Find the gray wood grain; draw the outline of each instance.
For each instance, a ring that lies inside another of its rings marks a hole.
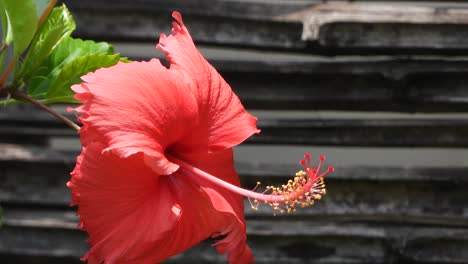
[[[410,52],[429,53],[462,53],[468,49],[466,19],[468,6],[461,3],[452,2],[443,4],[433,3],[406,3],[402,2],[378,3],[323,3],[324,1],[277,1],[268,3],[264,1],[250,1],[246,2],[205,0],[191,1],[181,1],[176,4],[169,1],[148,1],[138,0],[130,5],[124,1],[101,1],[97,3],[90,1],[65,1],[74,13],[78,24],[77,34],[82,37],[121,40],[146,40],[155,39],[160,32],[168,32],[169,28],[165,22],[172,10],[178,10],[185,14],[187,24],[192,25],[192,34],[197,42],[213,45],[224,45],[262,49],[286,49],[327,54],[336,52],[365,54],[371,50],[378,53],[406,53]]]
[[[345,146],[387,146],[394,147],[409,146],[432,147],[452,147],[459,148],[468,146],[468,140],[466,136],[468,132],[468,120],[459,118],[455,119],[338,119],[333,120],[320,118],[300,119],[264,118],[258,122],[258,127],[263,130],[262,133],[253,136],[246,141],[247,143],[264,144],[325,145],[334,146],[338,145]],[[77,133],[51,118],[50,123],[42,122],[36,125],[27,123],[14,125],[6,123],[0,123],[0,135],[6,143],[14,143],[45,144],[49,138],[78,137]]]
[[[415,263],[431,262],[448,263],[462,263],[467,257],[463,247],[467,245],[468,228],[384,224],[379,226],[356,222],[336,222],[316,220],[305,221],[299,220],[270,219],[272,220],[247,220],[249,242],[254,250],[257,262],[264,263],[270,263],[274,261],[285,261],[289,263],[307,263],[311,261],[315,263],[388,263],[389,260],[398,261],[406,260]],[[87,248],[84,239],[84,234],[71,225],[76,225],[76,218],[69,214],[64,214],[57,211],[51,211],[15,210],[5,216],[5,226],[0,230],[1,238],[10,238],[8,243],[0,243],[0,255],[9,261],[24,259],[26,255],[33,259],[46,259],[55,263],[61,260],[67,260],[75,263],[77,258],[83,255]],[[200,245],[180,255],[171,259],[166,263],[190,263],[190,261],[202,261],[210,263],[223,263],[223,258],[214,254],[214,249],[209,246],[209,241]],[[435,246],[439,251],[433,251]],[[19,253],[16,257],[13,253]]]

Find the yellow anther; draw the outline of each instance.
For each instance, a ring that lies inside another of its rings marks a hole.
[[[269,185],[265,189],[262,194],[274,196],[282,196],[280,197],[276,197],[275,202],[269,202],[268,199],[263,200],[261,198],[260,201],[272,207],[275,212],[286,213],[290,214],[296,212],[296,207],[304,208],[314,204],[315,200],[319,200],[326,194],[325,185],[323,178],[324,173],[320,175],[317,174],[317,169],[310,166],[310,160],[307,167],[303,168],[307,171],[298,171],[293,179],[289,179],[286,184],[283,184],[277,187]],[[251,205],[252,210],[258,210],[259,202],[256,198]],[[256,188],[262,184],[258,180]]]

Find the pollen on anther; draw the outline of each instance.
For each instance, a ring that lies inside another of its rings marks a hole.
[[[304,169],[297,172],[293,179],[288,180],[286,184],[279,185],[278,187],[270,185],[266,186],[263,191],[253,201],[249,198],[250,207],[254,210],[258,210],[260,202],[262,202],[272,207],[275,212],[286,213],[290,214],[296,212],[296,208],[303,208],[314,205],[315,201],[322,199],[322,198],[326,193],[324,178],[324,176],[335,169],[330,165],[325,171],[321,172],[322,164],[325,160],[325,156],[320,156],[317,166],[312,166],[310,159],[310,154],[306,153],[300,162]],[[256,185],[253,189],[253,191],[257,190],[262,184],[258,181]]]
[[[323,178],[327,173],[334,171],[334,169],[331,165],[325,172],[321,172],[321,166],[326,156],[320,156],[317,167],[312,167],[310,159],[310,154],[306,153],[300,162],[304,169],[305,170],[298,171],[293,179],[288,180],[286,184],[283,184],[278,187],[272,186],[267,186],[261,194],[265,195],[265,199],[260,199],[260,201],[271,206],[274,212],[287,213],[291,213],[296,212],[296,207],[304,208],[313,205],[316,200],[320,200],[326,193],[325,184]],[[253,203],[249,199],[252,209],[257,210],[259,205],[259,202],[257,198]],[[258,182],[254,189],[255,190],[260,186],[260,182]]]

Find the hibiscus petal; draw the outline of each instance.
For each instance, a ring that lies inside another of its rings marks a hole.
[[[83,104],[77,108],[83,125],[80,132],[83,151],[78,160],[69,185],[73,195],[72,201],[79,205],[82,226],[90,235],[89,241],[93,246],[85,257],[91,263],[151,263],[159,262],[190,247],[218,232],[227,236],[215,244],[219,253],[227,253],[230,263],[246,263],[254,261],[250,249],[246,244],[245,225],[242,198],[208,182],[191,180],[177,164],[169,161],[166,157],[168,153],[235,185],[239,185],[239,180],[233,166],[231,147],[238,144],[254,133],[258,133],[255,118],[248,114],[229,86],[216,71],[198,52],[179,14],[175,12],[176,22],[171,37],[162,36],[158,47],[166,52],[171,65],[167,70],[157,59],[146,62],[121,63],[106,69],[101,69],[82,78],[86,83],[73,86],[76,96]]]
[[[92,143],[84,149],[78,159],[77,165],[72,173],[72,178],[68,185],[72,192],[72,200],[79,205],[78,211],[82,228],[88,232],[90,237],[88,241],[93,247],[85,257],[91,263],[123,263],[132,260],[139,260],[138,263],[149,263],[145,260],[155,263],[160,254],[153,252],[155,246],[168,236],[180,217],[181,208],[173,194],[167,187],[165,176],[158,176],[148,167],[144,164],[142,154],[132,156],[124,160],[112,152],[102,153],[104,145],[97,143]]]
[[[252,263],[254,260],[250,249],[246,243],[246,231],[244,213],[244,206],[242,197],[218,186],[206,181],[201,180],[196,176],[190,179],[198,184],[208,197],[212,207],[219,213],[224,215],[225,219],[220,227],[217,231],[223,234],[228,234],[225,238],[218,241],[215,245],[219,253],[223,254],[227,252],[229,263]],[[231,148],[227,150],[216,152],[216,154],[194,155],[195,154],[181,155],[182,159],[192,165],[229,183],[239,186],[240,182],[233,165],[233,152]],[[181,173],[185,173],[183,169]]]
[[[174,72],[180,72],[189,82],[191,91],[197,100],[199,109],[199,127],[172,148],[177,152],[213,152],[232,147],[239,144],[252,135],[259,132],[256,126],[257,119],[249,114],[244,108],[238,98],[232,91],[230,87],[214,68],[206,61],[196,48],[190,35],[182,20],[180,13],[173,11],[173,17],[177,20],[173,24],[172,34],[168,37],[162,34],[157,48],[165,52],[168,60],[171,62],[170,70]]]
[[[76,109],[81,114],[80,121],[84,124],[80,131],[83,147],[95,141],[104,142],[107,146],[105,151],[114,150],[122,157],[128,157],[139,152],[144,152],[146,163],[153,168],[156,173],[166,175],[175,171],[179,166],[168,161],[164,154],[165,148],[189,134],[197,124],[197,104],[194,97],[187,90],[187,84],[177,76],[162,65],[159,61],[154,59],[148,62],[121,63],[109,68],[101,69],[82,77],[85,83],[71,87],[77,93],[75,98],[85,103]]]
[[[80,155],[71,180],[68,185],[72,191],[73,201],[78,204],[81,225],[90,235],[88,242],[93,246],[83,259],[91,264],[98,263],[157,263],[183,251],[218,232],[228,234],[226,238],[217,242],[218,252],[227,254],[231,263],[248,263],[253,260],[250,250],[245,243],[245,226],[242,213],[237,212],[243,208],[238,206],[240,197],[208,185],[200,186],[192,181],[179,171],[169,176],[158,176],[144,164],[142,153],[126,158],[121,158],[112,151],[102,153],[104,145],[92,142]],[[215,157],[212,161],[219,160]]]
[[[165,156],[166,149],[170,148],[172,152],[197,153],[214,152],[237,145],[253,134],[260,132],[256,127],[256,119],[247,112],[229,86],[217,72],[202,56],[197,50],[188,32],[183,23],[179,13],[173,12],[178,23],[174,23],[173,35],[166,37],[162,35],[158,47],[165,51],[171,64],[170,70],[166,68],[156,59],[146,62],[120,63],[114,66],[88,74],[82,77],[85,83],[71,87],[77,93],[75,98],[85,103],[76,109],[81,115],[80,120],[83,124],[81,141],[84,146],[94,141],[104,141],[108,146],[105,150],[116,150],[123,158],[142,151],[145,155],[145,161],[159,174],[167,175],[175,171],[179,166],[168,161]]]
[[[211,185],[202,183],[201,188],[210,198],[213,207],[220,212],[224,212],[227,219],[224,223],[228,223],[218,232],[228,235],[214,244],[217,248],[218,253],[223,254],[227,253],[229,263],[253,263],[254,259],[250,248],[246,243],[246,231],[244,215],[242,213],[240,216],[232,206],[232,201],[227,197],[225,192],[218,188],[206,187]]]

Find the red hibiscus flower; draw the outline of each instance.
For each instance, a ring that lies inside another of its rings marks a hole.
[[[306,171],[281,188],[267,187],[268,194],[244,190],[239,187],[239,179],[233,167],[233,147],[259,131],[256,127],[256,119],[247,112],[229,86],[217,72],[196,49],[179,13],[173,12],[174,22],[171,36],[161,35],[157,48],[164,51],[171,65],[168,69],[155,59],[145,62],[120,63],[112,67],[98,70],[83,77],[84,83],[72,87],[82,105],[75,109],[79,114],[81,123],[80,138],[83,148],[68,185],[72,193],[72,204],[77,204],[81,228],[88,232],[92,249],[82,258],[90,263],[158,263],[210,237],[220,237],[214,245],[219,253],[226,254],[230,263],[249,263],[254,261],[250,248],[246,244],[245,224],[242,195],[255,199],[254,209],[260,200],[271,205],[277,210],[293,210],[296,204],[308,206],[324,192],[322,175],[318,175],[318,169],[311,168],[308,155],[303,162]]]

